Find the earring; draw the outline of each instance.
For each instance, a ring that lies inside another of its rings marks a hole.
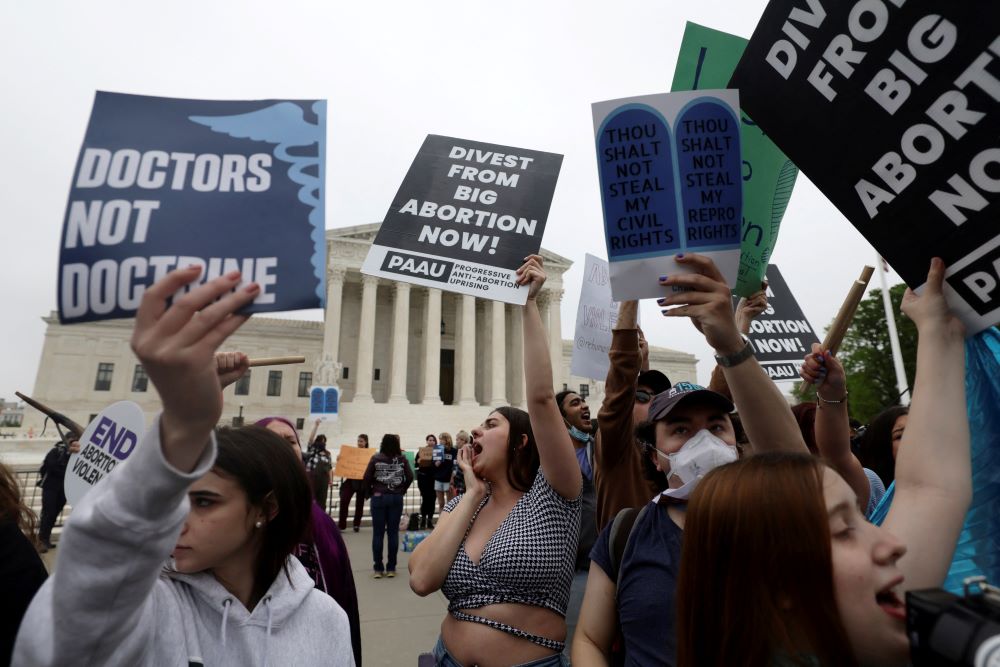
[[[262,527],[263,526],[263,522],[259,520],[255,523],[255,527],[258,529]]]

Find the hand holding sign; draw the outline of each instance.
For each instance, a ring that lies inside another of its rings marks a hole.
[[[223,404],[220,381],[214,356],[216,350],[249,316],[235,314],[253,300],[260,289],[255,282],[234,292],[241,279],[241,273],[234,271],[205,283],[178,298],[168,308],[167,299],[198,279],[202,268],[195,266],[173,271],[145,291],[137,313],[131,345],[160,395],[163,407],[160,423],[163,451],[168,462],[183,471],[193,470],[202,453],[207,437],[221,416]]]
[[[836,357],[828,350],[824,350],[820,344],[814,342],[811,354],[806,355],[800,373],[801,377],[806,383],[816,385],[817,393],[821,401],[834,402],[841,402],[846,396],[846,374],[842,365]],[[821,386],[825,389],[821,395],[819,391]]]
[[[959,337],[964,338],[966,331],[964,324],[955,315],[949,307],[942,292],[946,268],[941,258],[935,257],[931,261],[923,292],[920,296],[910,289],[905,292],[901,306],[902,312],[914,322],[921,338],[930,335],[939,335],[943,338]]]
[[[661,277],[659,284],[673,289],[672,294],[656,301],[661,307],[674,306],[661,311],[665,317],[690,317],[695,327],[705,335],[706,341],[721,355],[735,354],[744,348],[744,344],[737,328],[732,307],[730,290],[725,279],[711,259],[699,254],[676,255],[675,262],[695,272]]]
[[[249,360],[246,354],[237,351],[235,352],[223,352],[215,354],[216,367],[221,387],[223,388],[237,381],[244,376],[249,368]]]
[[[525,258],[525,263],[517,269],[516,273],[517,277],[516,282],[517,285],[529,285],[529,290],[527,300],[535,300],[547,278],[543,268],[543,258],[539,255],[532,254]]]

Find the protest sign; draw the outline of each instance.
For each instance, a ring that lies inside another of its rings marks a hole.
[[[411,469],[415,475],[416,467],[416,452],[407,450],[406,449],[403,453]]]
[[[1000,321],[1000,232],[996,225],[1000,195],[1000,146],[996,130],[1000,123],[1000,40],[995,29],[1000,19],[1000,4],[980,2],[862,2],[824,3],[817,0],[771,0],[730,82],[740,88],[742,107],[892,265],[912,288],[923,286],[931,257],[939,256],[948,264],[945,295],[971,334]]]
[[[120,401],[109,406],[98,414],[85,429],[79,441],[80,451],[71,455],[68,462],[64,482],[64,489],[67,501],[74,506],[97,484],[134,453],[145,430],[145,420],[142,410],[136,403],[129,401]]]
[[[364,478],[364,474],[371,459],[377,450],[373,448],[361,448],[350,445],[341,445],[335,466],[334,475],[342,478],[360,480]]]
[[[689,268],[664,258],[689,251],[706,254],[715,261],[730,286],[735,283],[739,260],[742,195],[742,170],[739,139],[739,99],[735,90],[668,93],[594,103],[592,107],[612,290],[615,300],[663,296],[667,290],[657,283],[659,275],[690,272]]]
[[[619,304],[612,297],[608,262],[588,253],[585,258],[584,274],[578,307],[571,364],[571,375],[603,381],[607,378],[609,367],[608,351],[611,344],[613,326],[617,321]]]
[[[362,266],[362,273],[523,306],[529,289],[515,285],[515,271],[529,254],[538,253],[562,160],[562,155],[428,134],[401,185]]]
[[[755,356],[768,375],[775,381],[800,379],[798,374],[806,354],[811,352],[812,344],[820,342],[817,336],[775,265],[768,265],[766,272],[768,286],[766,290],[768,302],[767,309],[752,321],[749,336]]]
[[[162,98],[98,92],[77,164],[65,216],[60,253],[58,300],[60,322],[71,323],[134,316],[145,288],[172,270],[195,264],[202,267],[199,283],[238,269],[245,283],[259,283],[261,292],[245,312],[268,312],[322,306],[325,295],[325,228],[324,217],[325,101],[214,101]]]
[[[798,171],[794,164],[784,155],[750,118],[742,113],[740,137],[743,172],[743,210],[741,230],[741,258],[734,292],[741,296],[749,296],[758,290],[777,240],[780,223],[791,194]],[[725,88],[749,40],[740,37],[688,22],[683,37],[671,89],[675,91]]]
[[[433,447],[432,454],[432,462],[440,462],[444,460],[444,449],[445,449],[443,445],[437,445]]]
[[[309,388],[310,403],[309,420],[319,419],[323,421],[337,421],[339,413],[339,388],[335,386],[314,386]]]

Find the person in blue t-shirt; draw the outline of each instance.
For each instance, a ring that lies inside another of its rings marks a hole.
[[[591,553],[591,565],[581,614],[572,647],[574,665],[606,664],[610,661],[643,667],[675,664],[675,589],[678,576],[687,498],[706,472],[738,458],[736,435],[729,415],[734,406],[725,396],[688,382],[678,382],[669,390],[657,395],[650,404],[648,420],[637,428],[637,436],[656,468],[666,475],[668,488],[646,505],[631,528],[617,570],[614,566],[613,521],[602,531]],[[784,398],[753,356],[749,341],[739,333],[733,312],[729,287],[713,262],[702,255],[686,254],[674,260],[691,273],[661,277],[660,283],[670,295],[659,301],[666,316],[688,316],[713,348],[740,413],[743,426],[756,451],[807,452],[799,428]],[[611,656],[617,631],[621,631],[620,653]]]

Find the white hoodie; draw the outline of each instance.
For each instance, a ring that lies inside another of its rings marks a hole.
[[[164,556],[172,551],[189,509],[187,487],[211,469],[215,459],[215,438],[195,470],[187,475],[170,466],[162,456],[157,419],[133,455],[75,507],[60,541],[57,569],[35,596],[21,624],[13,657],[14,665],[160,665],[174,667],[230,665],[332,665],[350,667],[354,664],[347,616],[332,598],[315,588],[312,579],[294,556],[286,562],[292,584],[282,571],[251,613],[209,573],[183,574],[163,572]]]

